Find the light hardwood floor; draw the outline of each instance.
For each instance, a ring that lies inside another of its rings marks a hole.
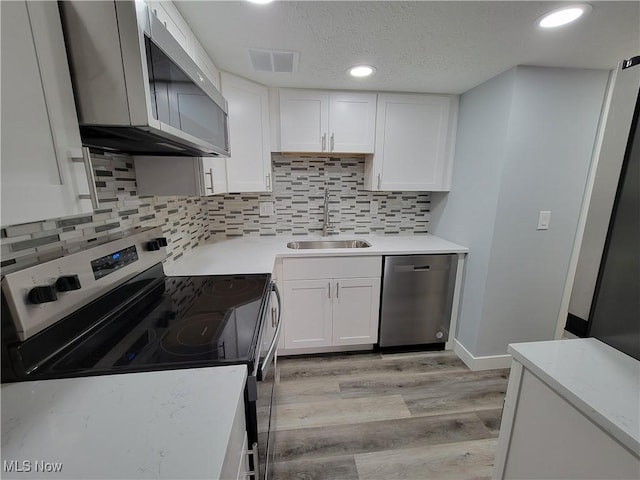
[[[451,352],[424,353],[383,354],[373,353],[279,359],[279,378],[275,411],[277,418],[275,480],[366,480],[478,479],[491,478],[500,419],[509,370],[472,372]]]

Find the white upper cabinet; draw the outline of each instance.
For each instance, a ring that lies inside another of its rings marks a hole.
[[[175,6],[172,1],[162,1],[150,0],[146,2],[152,14],[156,16],[158,19],[178,42],[182,46],[185,51],[190,52],[190,41],[193,35],[189,26],[183,18]]]
[[[370,190],[403,191],[450,191],[450,184],[457,117],[458,96],[410,94],[379,94],[376,124],[376,138],[375,153],[372,159],[368,159],[365,166],[365,188]]]
[[[227,161],[227,168],[228,190],[232,192],[271,192],[273,187],[272,183],[269,120],[269,100],[267,87],[255,83],[225,72],[221,72],[222,93],[228,102],[231,154]]]
[[[374,153],[375,128],[376,94],[352,92],[332,92],[304,90],[280,89],[280,103],[281,152],[365,153]]]
[[[325,152],[326,146],[328,123],[328,93],[324,92],[307,90],[296,90],[280,89],[280,118],[281,140],[281,151],[304,152]]]
[[[208,196],[227,192],[226,165],[226,159],[219,157],[208,157],[134,156],[138,195],[179,196]]]
[[[220,75],[219,71],[210,58],[198,40],[194,37],[193,37],[190,48],[189,54],[198,66],[215,86],[216,88],[220,89]]]
[[[10,225],[89,212],[93,209],[90,201],[80,199],[78,195],[87,195],[90,190],[83,162],[74,163],[73,159],[82,160],[82,148],[59,12],[57,2],[23,2],[1,2],[1,32],[2,88],[1,101],[2,129],[1,133],[2,225]]]
[[[375,140],[376,98],[376,94],[362,93],[330,93],[329,98],[329,113],[328,148],[329,152],[352,153],[373,153]]]

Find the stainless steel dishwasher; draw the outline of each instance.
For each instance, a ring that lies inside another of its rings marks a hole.
[[[447,341],[453,301],[457,261],[457,254],[431,255],[387,256],[384,260],[384,273],[382,290],[379,347],[387,347],[442,343]]]

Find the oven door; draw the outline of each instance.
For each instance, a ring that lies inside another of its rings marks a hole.
[[[276,385],[279,380],[277,366],[277,349],[282,327],[281,316],[281,304],[280,295],[275,283],[272,283],[272,289],[268,315],[261,344],[261,350],[260,361],[257,374],[258,383],[257,387],[258,393],[257,407],[258,425],[258,465],[259,479],[266,480],[273,478],[272,471],[275,452],[274,445],[275,441],[276,419],[275,405],[276,393]]]

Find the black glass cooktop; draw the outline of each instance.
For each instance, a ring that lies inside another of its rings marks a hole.
[[[228,363],[251,362],[255,360],[260,324],[270,291],[270,274],[187,277],[166,277],[156,268],[142,274],[112,292],[19,346],[14,354],[27,371],[32,370],[30,376],[61,377],[86,374],[112,373],[213,365]],[[47,355],[55,346],[71,343],[64,351]],[[83,331],[79,338],[67,339],[71,332]]]

